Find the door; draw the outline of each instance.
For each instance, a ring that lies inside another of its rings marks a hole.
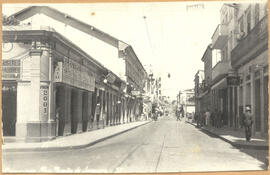
[[[17,83],[15,82],[2,82],[2,114],[3,132],[3,136],[15,136],[16,134],[16,127],[17,109]]]
[[[269,96],[268,95],[268,76],[265,76],[264,79],[264,131],[267,135],[268,133],[268,103],[269,105],[268,100]]]
[[[260,132],[261,130],[261,104],[260,95],[261,97],[260,93],[261,95],[260,90],[260,79],[256,79],[258,80],[255,80],[255,128],[256,132]]]

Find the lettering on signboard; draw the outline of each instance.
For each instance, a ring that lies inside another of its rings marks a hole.
[[[17,59],[15,60],[2,60],[2,79],[7,80],[7,79],[11,80],[20,79],[21,72],[20,74],[21,68],[21,61]]]
[[[94,91],[95,85],[95,79],[94,77],[85,66],[81,65],[78,63],[70,59],[66,58],[64,58],[63,63],[61,62],[58,63],[55,69],[54,76],[54,81],[56,82],[60,82],[68,84],[72,86],[76,87],[90,91]]]
[[[49,104],[48,106],[49,100],[49,87],[47,86],[40,86],[40,112],[41,120],[46,120],[48,117],[48,108]]]

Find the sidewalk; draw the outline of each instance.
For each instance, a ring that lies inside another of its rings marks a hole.
[[[61,137],[57,137],[56,139],[49,141],[45,142],[31,143],[5,143],[2,147],[2,152],[20,152],[47,151],[54,151],[71,149],[75,149],[84,148],[105,140],[136,128],[149,123],[152,121],[150,120],[146,121],[138,121],[130,123],[114,126],[106,127],[103,129],[96,130],[89,132],[80,133],[68,136]]]
[[[219,138],[225,141],[238,148],[254,149],[263,150],[268,150],[269,142],[268,143],[268,138],[264,138],[260,136],[252,136],[251,141],[249,142],[246,141],[244,129],[233,130],[233,129],[225,127],[221,128],[208,127],[204,126],[199,129],[201,129],[206,132],[210,134],[214,135]],[[188,123],[193,125],[196,126],[196,123],[188,122]]]

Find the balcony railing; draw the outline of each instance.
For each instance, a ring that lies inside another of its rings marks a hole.
[[[14,26],[2,26],[2,30],[5,31],[13,31],[28,30],[42,30],[51,31],[55,32],[54,28],[49,26],[36,26],[24,24],[20,25]]]
[[[219,62],[218,62],[212,70],[212,80],[216,80],[214,79],[216,78],[227,73],[228,73],[230,66],[229,67],[229,62],[225,61],[221,61]]]
[[[247,36],[241,39],[239,43],[231,52],[231,64],[233,68],[236,68],[252,59],[255,56],[262,51],[267,49],[268,45],[268,21],[267,16],[266,14],[259,22],[250,32]]]
[[[216,29],[212,37],[212,47],[215,49],[222,49],[227,42],[228,38],[228,26],[225,24],[219,24]]]

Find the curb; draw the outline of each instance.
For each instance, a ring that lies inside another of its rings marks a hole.
[[[35,152],[52,151],[61,151],[65,150],[80,149],[84,148],[89,147],[98,143],[106,140],[111,138],[122,134],[137,128],[141,126],[143,126],[152,122],[153,121],[149,121],[143,124],[132,127],[114,134],[98,139],[90,142],[86,144],[73,146],[54,147],[49,147],[45,148],[40,147],[36,148],[11,148],[3,149],[2,147],[2,153],[5,152]]]
[[[269,148],[269,146],[259,145],[247,145],[235,143],[219,135],[204,128],[199,128],[202,130],[203,130],[209,134],[213,135],[218,138],[228,143],[237,148],[242,149],[251,149],[264,150],[268,150]],[[190,122],[186,122],[188,123],[196,127],[196,125]]]

